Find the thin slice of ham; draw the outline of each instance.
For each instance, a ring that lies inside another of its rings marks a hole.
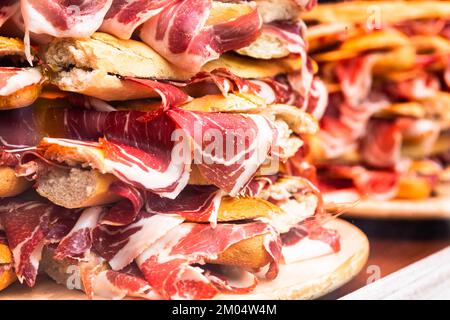
[[[16,0],[3,0],[0,4],[0,27],[18,10],[19,6],[19,2]]]
[[[252,178],[259,168],[266,160],[272,149],[273,145],[277,140],[277,130],[267,118],[261,115],[243,114],[227,114],[195,112],[179,109],[168,110],[169,115],[186,134],[191,137],[194,148],[194,160],[203,176],[211,182],[232,196],[236,196]]]
[[[108,261],[113,270],[120,270],[128,265],[145,250],[173,229],[183,222],[184,219],[178,216],[150,214],[145,212],[141,212],[133,223],[125,226],[114,226],[102,225],[95,229],[93,233],[93,244],[96,251],[101,256]]]
[[[401,155],[402,134],[399,127],[395,121],[382,119],[371,119],[368,125],[366,134],[360,144],[360,153],[363,160],[370,165],[377,168],[392,168],[399,162]]]
[[[165,9],[157,15],[145,22],[140,33],[140,38],[172,63],[189,71],[198,72],[205,63],[211,60],[216,59],[224,52],[245,47],[254,41],[258,35],[262,24],[262,20],[256,8],[251,12],[233,20],[212,25],[206,24],[211,11],[212,0],[180,0]]]
[[[112,34],[122,39],[130,39],[135,29],[149,19],[158,14],[164,9],[180,0],[154,0],[150,1],[146,0],[114,0],[111,7],[106,15],[100,30],[101,31]]]
[[[67,1],[59,0],[21,0],[21,8],[26,30],[38,34],[47,34],[56,37],[70,37],[81,38],[91,36],[100,26],[113,1],[114,0],[94,0],[96,1],[78,0]]]
[[[82,260],[90,251],[92,246],[92,235],[93,229],[97,226],[101,212],[104,211],[99,207],[90,207],[82,212],[82,214],[73,228],[59,243],[54,253],[55,259],[61,260],[65,258],[70,258],[78,260]]]
[[[268,244],[265,250],[271,250],[273,257],[277,257],[281,246],[273,237],[274,231],[266,224],[257,222],[237,225],[231,224],[219,224],[216,228],[203,224],[194,224],[184,223],[173,229],[157,242],[141,254],[136,261],[150,285],[164,298],[177,299],[206,299],[213,298],[219,291],[215,284],[200,267],[193,266],[193,264],[202,264],[207,260],[217,259],[218,255],[232,245],[245,239],[251,238],[257,235],[267,234]],[[271,278],[276,277],[278,259],[274,259],[268,272]]]
[[[15,271],[20,282],[25,281],[30,287],[34,286],[42,253],[43,245],[50,243],[57,243],[68,233],[75,224],[78,217],[76,213],[56,206],[48,203],[35,201],[9,200],[1,200],[0,207],[0,220],[6,234],[11,249],[13,253]]]
[[[326,165],[326,170],[323,174],[324,177],[342,178],[351,180],[361,196],[382,201],[394,198],[398,190],[398,175],[395,171],[383,170],[369,170],[361,166],[331,165]]]
[[[12,94],[24,88],[35,84],[39,84],[44,79],[39,69],[40,68],[22,68],[0,67],[0,96],[7,96]]]

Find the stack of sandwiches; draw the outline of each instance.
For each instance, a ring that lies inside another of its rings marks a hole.
[[[352,1],[347,3],[321,4],[313,11],[302,16],[308,25],[310,53],[320,66],[319,72],[329,91],[329,101],[324,115],[320,121],[321,133],[310,141],[311,156],[317,164],[319,184],[328,205],[333,210],[379,217],[389,215],[416,217],[448,216],[450,212],[450,51],[450,1]]]
[[[319,128],[316,119],[325,112],[327,96],[324,84],[315,77],[316,66],[306,53],[305,24],[298,19],[301,13],[312,8],[315,1],[284,0],[230,1],[194,0],[158,1],[86,1],[70,6],[58,1],[28,1],[2,3],[0,51],[0,290],[16,279],[32,288],[39,282],[38,274],[44,273],[63,286],[73,285],[74,270],[79,279],[75,286],[91,298],[208,299],[224,294],[244,294],[252,292],[261,281],[269,282],[278,277],[282,265],[338,253],[340,249],[340,233],[323,226],[329,219],[324,210],[321,194],[310,176],[313,169],[302,155],[306,137],[315,135]],[[289,170],[288,159],[295,156],[305,169]],[[23,30],[23,38],[11,38],[18,30]]]

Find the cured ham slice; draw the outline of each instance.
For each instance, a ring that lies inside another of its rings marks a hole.
[[[74,140],[45,138],[39,146],[47,156],[53,155],[55,160],[65,161],[64,155],[74,154],[78,157],[75,161],[83,163],[90,163],[92,167],[104,173],[112,173],[123,181],[140,188],[147,189],[166,197],[175,198],[187,184],[190,162],[190,149],[187,139],[180,138],[175,144],[171,138],[174,128],[173,123],[163,114],[153,114],[153,120],[142,121],[138,119],[144,115],[148,118],[150,113],[138,112],[110,112],[104,123],[103,132],[106,139],[102,139],[98,142],[85,142]],[[178,146],[178,150],[188,150],[183,155],[172,155],[172,150]]]
[[[189,71],[198,72],[205,63],[211,60],[216,59],[224,52],[245,47],[254,41],[258,35],[262,24],[262,20],[256,8],[250,12],[232,20],[210,25],[206,25],[211,10],[212,0],[180,0],[165,9],[156,16],[148,20],[142,27],[140,34],[141,39],[172,63]]]
[[[392,168],[397,164],[400,159],[401,154],[402,135],[399,127],[395,121],[379,119],[371,119],[367,128],[367,133],[361,141],[361,156],[366,163],[374,167],[381,168]]]
[[[43,81],[43,76],[38,68],[20,68],[4,67],[0,67],[0,96],[7,96],[13,94],[19,90],[31,85],[38,84]]]
[[[114,0],[110,9],[106,15],[100,30],[114,35],[122,39],[130,39],[136,28],[152,17],[160,13],[164,9],[174,4],[180,0],[155,0],[151,1],[139,0]]]
[[[112,226],[102,225],[95,229],[93,233],[93,241],[95,250],[105,259],[108,261],[113,270],[119,271],[128,265],[145,250],[166,234],[171,230],[183,222],[183,218],[178,216],[149,214],[141,211],[134,223],[124,226]]]
[[[113,1],[114,0],[102,0],[90,1],[84,0],[80,1],[44,0],[21,0],[21,9],[24,20],[26,30],[38,34],[47,34],[56,37],[68,37],[81,38],[91,36],[100,26]]]
[[[70,211],[51,204],[34,201],[21,201],[17,200],[11,201],[3,200],[0,204],[0,220],[6,234],[14,259],[14,268],[20,282],[24,281],[30,286],[34,286],[41,257],[43,246],[47,243],[55,243],[60,241],[70,230],[74,225],[78,216]]]
[[[211,182],[232,196],[236,196],[241,190],[248,183],[259,168],[266,160],[277,140],[277,131],[270,121],[262,115],[226,114],[195,112],[177,109],[168,111],[169,116],[191,137],[194,145],[194,160],[203,176]]]
[[[155,214],[161,214],[178,215],[189,221],[200,222],[210,222],[214,227],[217,222],[217,216],[221,200],[224,194],[223,192],[212,186],[187,186],[178,196],[175,200],[160,198],[154,194],[148,193],[147,196],[145,208],[147,212]]]
[[[0,27],[18,10],[19,6],[19,2],[16,0],[4,0],[0,5]]]
[[[159,295],[154,292],[147,281],[135,275],[124,272],[121,272],[109,270],[105,270],[93,276],[91,280],[92,294],[103,298],[116,300],[125,298],[126,297],[132,297],[143,298],[151,300],[155,300],[160,298]]]
[[[92,246],[92,231],[97,226],[102,209],[99,207],[92,207],[85,210],[81,215],[73,228],[59,243],[54,253],[55,259],[61,260],[68,257],[70,258],[79,260],[84,258],[85,254],[89,253]]]
[[[393,199],[398,192],[398,175],[395,171],[373,170],[368,170],[361,166],[330,165],[326,165],[326,173],[323,175],[338,179],[349,179],[363,197],[368,197],[380,201]]]
[[[271,278],[275,277],[278,269],[277,265],[280,248],[279,238],[275,236],[272,229],[264,223],[252,223],[236,225],[230,224],[220,224],[215,228],[205,224],[194,224],[184,223],[173,229],[164,237],[141,254],[136,260],[146,279],[155,290],[164,298],[179,299],[208,299],[213,297],[220,291],[200,267],[192,266],[197,263],[203,264],[205,260],[212,260],[217,259],[218,255],[232,245],[246,239],[259,235],[267,234],[266,249],[274,259],[271,264],[267,276]]]

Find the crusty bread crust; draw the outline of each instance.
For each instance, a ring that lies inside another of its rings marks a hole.
[[[84,170],[76,168],[68,170],[52,169],[42,176],[38,177],[36,191],[42,196],[56,204],[68,208],[80,208],[92,206],[108,204],[119,200],[118,196],[109,190],[110,184],[117,180],[113,175],[106,174],[102,174],[95,170]]]
[[[16,280],[16,276],[13,269],[9,270],[3,271],[0,270],[0,292],[11,284]],[[13,262],[13,259],[12,254],[8,246],[4,244],[0,243],[0,265],[5,264],[9,264]]]
[[[266,235],[261,235],[241,241],[231,246],[225,251],[219,255],[217,259],[212,261],[206,261],[213,264],[218,264],[236,266],[252,270],[258,270],[258,269],[268,265],[271,261],[271,257],[267,252],[264,245],[264,239]]]
[[[12,197],[18,195],[26,190],[31,187],[31,183],[22,177],[17,177],[13,168],[8,167],[4,166],[0,166],[0,198],[7,197]]]
[[[7,96],[0,96],[0,110],[4,110],[20,108],[28,106],[32,104],[39,96],[41,92],[41,84],[34,84],[23,88]]]

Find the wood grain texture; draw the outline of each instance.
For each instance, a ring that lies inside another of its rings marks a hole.
[[[336,229],[340,232],[342,249],[339,253],[287,265],[280,265],[280,275],[273,281],[261,281],[253,293],[243,295],[220,295],[218,299],[311,299],[319,297],[333,290],[347,282],[357,275],[366,262],[369,252],[369,244],[366,236],[357,228],[345,221],[337,219],[328,223],[327,227]],[[19,299],[32,300],[64,300],[85,299],[85,295],[81,292],[69,290],[52,282],[48,278],[38,279],[37,285],[32,289],[17,283],[0,294],[0,300],[15,300]]]
[[[447,300],[450,299],[450,246],[426,258],[412,264],[407,267],[395,272],[384,278],[362,288],[342,298],[342,300],[364,300],[369,299],[382,300],[405,300],[414,299],[418,300],[443,299]]]
[[[370,242],[370,253],[368,261],[361,271],[354,279],[338,289],[323,297],[324,300],[333,300],[338,299],[365,286],[372,281],[377,280],[373,278],[375,268],[379,268],[379,277],[383,278],[397,271],[438,251],[450,246],[450,224],[442,221],[418,221],[388,220],[384,221],[376,219],[372,220],[359,219],[361,220],[351,220],[368,235]]]

